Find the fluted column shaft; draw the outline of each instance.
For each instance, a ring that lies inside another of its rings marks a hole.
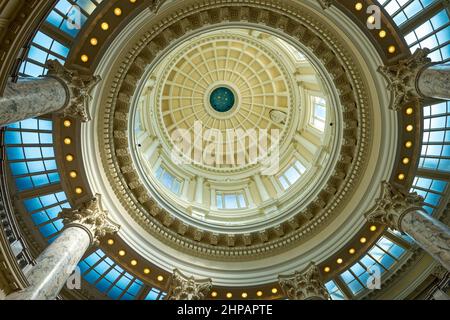
[[[21,79],[16,83],[8,82],[3,97],[0,97],[0,126],[2,126],[20,121],[26,119],[57,111],[65,107],[67,100],[67,94],[65,89],[61,82],[53,78],[47,77],[39,78]]]
[[[9,300],[54,300],[58,295],[66,283],[68,278],[73,272],[90,245],[91,238],[86,229],[74,226],[71,226],[63,231],[59,237],[37,258],[35,265],[27,276],[31,285],[24,290],[12,294],[5,299]]]
[[[402,231],[409,235],[419,246],[427,252],[435,259],[441,263],[446,269],[450,271],[450,228],[439,221],[431,217],[421,210],[413,210],[404,215],[400,222]]]
[[[446,100],[450,99],[450,64],[444,64],[434,65],[423,70],[419,75],[417,82],[418,90],[422,96]]]

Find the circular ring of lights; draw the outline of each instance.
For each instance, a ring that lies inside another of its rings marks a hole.
[[[318,227],[342,209],[349,196],[358,184],[370,153],[365,143],[372,134],[369,122],[370,115],[367,108],[371,105],[361,71],[351,65],[353,57],[332,34],[331,30],[316,20],[307,12],[294,10],[279,3],[248,3],[248,8],[251,12],[247,18],[257,16],[256,20],[272,30],[280,29],[280,21],[289,26],[281,29],[293,39],[299,40],[315,52],[317,57],[333,77],[339,93],[345,120],[344,154],[337,165],[335,173],[324,190],[299,217],[304,216],[305,212],[311,214],[314,218],[311,222],[293,221],[301,223],[298,228],[292,227],[291,220],[280,226],[285,237],[270,233],[267,242],[257,242],[248,247],[241,246],[241,241],[235,241],[235,247],[226,246],[226,239],[220,239],[219,245],[210,245],[208,235],[200,241],[193,240],[191,227],[178,222],[165,226],[166,213],[156,206],[156,202],[143,193],[143,189],[131,165],[131,158],[127,152],[128,138],[123,132],[128,128],[126,120],[130,99],[133,94],[137,81],[143,74],[142,60],[145,66],[156,57],[156,52],[147,49],[150,42],[156,42],[165,48],[170,44],[163,40],[171,37],[166,34],[158,36],[158,33],[171,27],[178,28],[183,20],[187,18],[203,22],[192,29],[200,28],[203,23],[212,23],[204,20],[205,12],[213,10],[205,15],[217,17],[217,12],[222,20],[230,20],[237,9],[223,1],[203,2],[194,8],[183,8],[169,19],[160,21],[159,25],[148,32],[122,63],[121,70],[116,76],[116,84],[110,93],[111,102],[105,106],[105,114],[110,132],[101,139],[106,145],[102,152],[103,164],[107,170],[106,174],[126,210],[142,227],[156,238],[181,250],[195,255],[229,259],[235,257],[241,259],[269,254],[289,249],[298,244],[305,236],[320,231]],[[351,92],[352,87],[357,97]],[[104,133],[103,126],[99,131]],[[265,13],[272,17],[268,19]],[[344,155],[350,155],[350,160]]]

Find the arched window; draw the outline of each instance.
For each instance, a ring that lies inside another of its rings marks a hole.
[[[311,122],[312,126],[319,130],[323,132],[325,129],[326,118],[327,114],[326,107],[326,101],[325,99],[321,97],[313,96],[311,99],[312,109]]]

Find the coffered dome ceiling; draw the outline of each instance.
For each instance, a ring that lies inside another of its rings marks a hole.
[[[280,38],[254,29],[234,29],[205,32],[181,43],[148,72],[148,79],[142,88],[129,131],[134,133],[132,152],[141,179],[153,198],[159,199],[159,205],[181,219],[190,218],[189,222],[219,233],[225,230],[234,232],[257,231],[268,225],[278,224],[306,205],[311,197],[317,194],[335,159],[330,151],[338,148],[341,132],[331,94],[323,89],[321,77],[303,54]]]
[[[381,62],[376,50],[346,17],[330,15],[299,3],[278,3],[276,7],[249,3],[244,7],[211,4],[208,0],[191,7],[187,0],[179,10],[161,11],[154,19],[151,12],[143,12],[128,24],[105,53],[96,71],[104,79],[93,98],[93,121],[82,127],[83,155],[88,180],[93,192],[102,193],[106,207],[115,221],[122,225],[119,236],[143,257],[168,271],[178,268],[202,277],[210,277],[219,285],[255,285],[270,282],[279,274],[292,272],[312,261],[321,261],[355,235],[364,223],[363,213],[373,204],[381,181],[389,179],[393,166],[397,132],[397,118],[384,107],[388,100],[383,81],[375,72]],[[244,135],[250,130],[268,133],[267,154],[260,153],[253,159],[252,146],[261,142]],[[230,139],[225,139],[230,131],[239,132]],[[190,142],[187,148],[180,148],[180,142]],[[200,124],[202,135],[196,140]]]

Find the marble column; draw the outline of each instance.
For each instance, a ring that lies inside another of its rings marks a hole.
[[[9,124],[26,119],[54,112],[67,116],[79,118],[84,122],[89,121],[88,105],[91,91],[100,80],[100,77],[84,76],[80,75],[75,71],[71,71],[67,69],[54,59],[47,62],[48,73],[46,76],[38,78],[22,78],[16,83],[8,82],[5,91],[0,98],[0,127]]]
[[[383,181],[381,193],[374,206],[370,211],[366,213],[366,217],[369,222],[383,224],[408,235],[423,249],[427,252],[443,266],[450,271],[450,228],[434,218],[428,215],[422,207],[423,198],[414,193],[410,193],[404,192],[392,184]]]
[[[446,100],[450,100],[450,64],[448,63],[446,64],[440,64],[431,66],[423,70],[419,75],[417,85],[419,91],[422,96],[427,97],[431,97]]]
[[[175,270],[172,276],[172,280],[170,286],[169,295],[168,300],[203,300],[207,298],[212,288],[212,283],[211,279],[196,279],[192,276],[187,276],[183,274],[179,271]]]
[[[312,263],[302,271],[294,273],[295,274],[284,276],[279,276],[279,284],[289,300],[329,300],[329,295],[321,279],[319,270],[315,263]]]
[[[29,283],[29,287],[19,292],[14,293],[5,298],[8,300],[53,300],[57,297],[90,245],[98,245],[99,239],[109,233],[114,233],[118,231],[119,227],[108,220],[106,212],[102,209],[100,197],[98,194],[97,197],[86,203],[76,210],[65,210],[60,214],[63,219],[65,226],[59,237],[51,244],[41,254],[36,260],[36,264],[27,275]]]
[[[446,64],[437,65],[432,63],[431,59],[428,56],[431,50],[426,49],[417,49],[414,54],[407,58],[399,61],[395,64],[387,66],[382,66],[377,70],[384,76],[388,83],[387,89],[391,92],[391,103],[390,108],[397,111],[402,109],[407,103],[413,100],[427,98],[450,99],[449,86],[449,79],[450,65]]]

